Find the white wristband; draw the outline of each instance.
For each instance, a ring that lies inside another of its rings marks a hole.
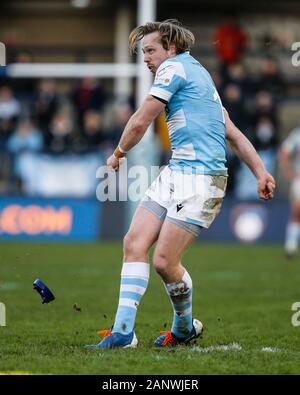
[[[120,146],[119,144],[118,147],[118,148],[121,153],[125,154],[129,153],[127,151],[123,150]]]

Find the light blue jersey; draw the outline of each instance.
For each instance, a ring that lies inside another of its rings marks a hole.
[[[154,82],[150,90],[149,94],[166,102],[166,117],[172,149],[172,157],[169,164],[171,169],[181,171],[187,168],[191,168],[193,173],[216,175],[227,175],[226,160],[225,124],[222,104],[218,93],[210,75],[204,67],[187,52],[185,52],[163,62],[157,70]]]

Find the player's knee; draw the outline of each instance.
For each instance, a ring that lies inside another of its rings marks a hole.
[[[144,255],[147,251],[145,251],[145,248],[137,236],[137,235],[132,232],[128,232],[125,236],[123,240],[123,249],[124,257],[125,261],[129,259],[135,259],[139,260],[140,258],[139,257],[140,255]]]
[[[164,277],[168,272],[169,267],[170,265],[170,261],[167,256],[167,255],[162,252],[155,252],[153,258],[153,264],[156,271],[160,276]]]
[[[123,240],[123,249],[124,255],[127,255],[133,252],[135,248],[135,243],[136,245],[135,237],[131,234],[133,233],[128,232],[125,236]]]

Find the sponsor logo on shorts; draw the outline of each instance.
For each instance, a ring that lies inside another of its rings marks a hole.
[[[177,204],[177,212],[179,212],[184,206],[180,203],[181,204]]]

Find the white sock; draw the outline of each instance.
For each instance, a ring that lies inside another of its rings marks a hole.
[[[128,334],[134,330],[134,328],[137,310],[139,303],[147,288],[149,278],[150,266],[148,262],[129,262],[131,263],[124,262],[123,265],[121,275],[121,283],[120,288],[119,303],[113,327],[113,332],[117,332],[123,334]]]
[[[296,252],[298,248],[298,241],[300,233],[300,224],[295,222],[290,222],[287,227],[286,232],[285,248],[286,252],[292,254]]]

